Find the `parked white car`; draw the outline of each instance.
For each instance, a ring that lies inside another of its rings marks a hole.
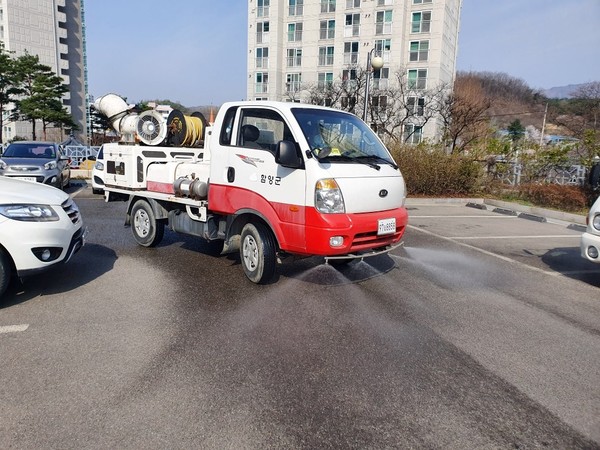
[[[96,158],[96,161],[92,170],[92,192],[95,194],[104,195],[104,163],[103,146],[101,146]]]
[[[15,275],[21,278],[59,263],[67,262],[84,244],[85,229],[79,209],[69,195],[59,189],[46,185],[0,176],[0,296],[4,293],[11,279]]]
[[[581,239],[581,253],[582,257],[596,263],[600,263],[600,195],[591,208],[587,217],[587,228]]]

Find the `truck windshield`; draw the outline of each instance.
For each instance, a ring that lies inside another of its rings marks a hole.
[[[308,108],[293,108],[292,111],[305,136],[311,151],[318,159],[323,160],[346,163],[351,162],[363,163],[367,160],[372,160],[372,163],[386,163],[396,167],[388,151],[370,128],[354,115],[340,111]]]

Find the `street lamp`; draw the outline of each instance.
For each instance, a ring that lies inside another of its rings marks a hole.
[[[372,56],[373,52],[377,49],[373,48],[367,53],[367,69],[366,74],[365,95],[364,100],[363,119],[366,123],[367,117],[367,113],[369,97],[370,80],[373,72],[379,70],[383,67],[384,63],[382,56]]]

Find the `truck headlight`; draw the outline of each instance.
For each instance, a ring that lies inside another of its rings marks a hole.
[[[335,179],[329,178],[331,179],[322,179],[317,182],[315,188],[315,205],[317,210],[322,213],[345,213],[345,207],[343,197],[340,189]]]
[[[44,165],[44,168],[47,170],[52,170],[57,168],[57,162],[55,161],[50,161]]]
[[[1,215],[10,219],[21,221],[35,222],[58,221],[59,217],[56,213],[53,208],[48,205],[20,205],[0,205],[0,215]]]
[[[103,171],[104,170],[104,166],[103,162],[99,161],[98,160],[95,164],[95,169],[99,171]]]

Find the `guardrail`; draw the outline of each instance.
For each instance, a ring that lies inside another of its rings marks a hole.
[[[80,167],[83,162],[91,159],[95,160],[100,149],[100,146],[63,146],[65,154],[71,159],[71,168],[76,169]]]

